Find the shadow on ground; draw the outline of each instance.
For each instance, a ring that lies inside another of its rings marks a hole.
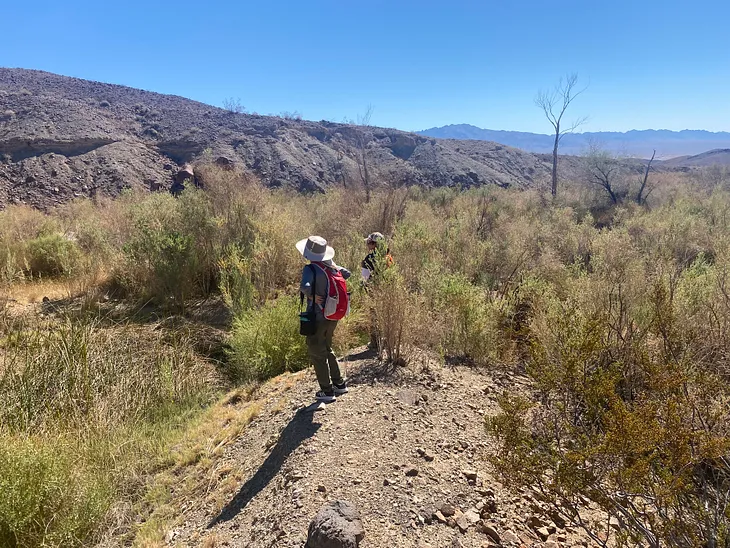
[[[364,364],[353,374],[347,377],[348,384],[354,385],[373,385],[377,383],[396,385],[401,383],[408,378],[409,374],[408,370],[404,367],[385,361],[378,361],[376,356],[371,356],[362,354],[363,358],[357,358],[361,354],[348,357],[351,359],[370,359],[369,363]]]
[[[284,429],[280,433],[278,441],[258,470],[242,487],[234,497],[208,525],[209,528],[232,519],[237,515],[276,477],[289,455],[307,439],[312,437],[322,425],[313,421],[313,412],[303,409],[298,411]]]

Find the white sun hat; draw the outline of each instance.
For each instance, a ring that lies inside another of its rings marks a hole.
[[[334,257],[335,253],[334,249],[327,245],[327,241],[323,238],[319,236],[311,236],[308,238],[300,241],[296,243],[297,250],[307,259],[314,262],[320,262],[330,260]]]

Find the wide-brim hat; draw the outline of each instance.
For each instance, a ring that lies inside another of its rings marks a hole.
[[[319,236],[310,236],[310,237],[302,240],[296,243],[297,250],[307,259],[314,262],[320,262],[332,259],[334,257],[335,253],[334,249],[327,245],[327,241],[323,238]]]
[[[376,243],[385,239],[383,234],[379,232],[375,232],[370,234],[363,240],[367,243]]]

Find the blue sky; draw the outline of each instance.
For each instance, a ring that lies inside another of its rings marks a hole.
[[[576,72],[589,87],[570,111],[573,116],[590,116],[584,131],[647,129],[703,129],[730,132],[730,1],[631,1],[453,1],[343,0],[170,2],[129,0],[125,2],[10,0],[2,7],[3,30],[0,34],[0,66],[31,68],[180,95],[220,106],[226,97],[238,97],[249,110],[264,114],[298,110],[307,119],[350,120],[373,104],[373,124],[410,130],[455,123],[471,123],[485,128],[549,132],[549,127],[532,101],[538,89],[551,86],[565,73]]]

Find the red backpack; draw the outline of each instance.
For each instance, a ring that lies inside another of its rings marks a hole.
[[[339,270],[327,267],[321,263],[315,263],[326,275],[328,282],[325,303],[323,308],[323,312],[325,319],[335,321],[343,319],[349,313],[350,307],[349,296],[346,281]]]

